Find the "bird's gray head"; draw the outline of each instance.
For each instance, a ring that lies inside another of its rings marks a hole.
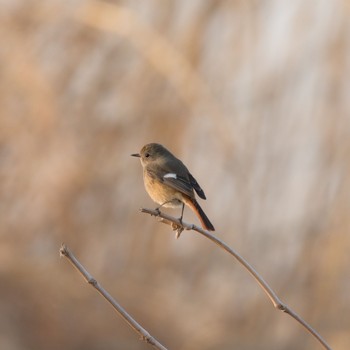
[[[166,149],[166,148],[161,145],[157,143],[150,143],[146,145],[141,149],[140,153],[132,154],[132,156],[139,157],[143,166],[144,166],[152,162],[157,161],[161,162],[165,157],[172,154]]]

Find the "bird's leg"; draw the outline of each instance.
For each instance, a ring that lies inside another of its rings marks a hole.
[[[185,205],[182,201],[182,208],[181,215],[179,219],[179,220],[182,226],[182,222],[184,210]]]
[[[163,203],[159,206],[155,208],[155,211],[157,211],[159,215],[160,211],[160,208],[166,204],[172,202],[170,199],[169,201],[167,201]]]

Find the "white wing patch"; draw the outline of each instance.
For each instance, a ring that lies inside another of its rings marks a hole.
[[[174,173],[168,173],[164,175],[163,178],[170,178],[177,179],[177,175]]]

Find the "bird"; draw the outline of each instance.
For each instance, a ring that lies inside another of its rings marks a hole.
[[[162,207],[176,208],[182,206],[181,216],[179,220],[182,221],[185,205],[191,208],[198,217],[203,228],[209,231],[215,231],[215,228],[196,200],[195,193],[202,199],[206,199],[205,193],[195,179],[181,160],[177,158],[167,149],[159,143],[150,143],[143,146],[140,152],[130,155],[140,159],[143,169],[143,176],[145,188],[151,199],[160,206],[155,209],[159,210]]]

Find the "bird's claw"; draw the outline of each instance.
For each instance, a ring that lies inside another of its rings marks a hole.
[[[159,216],[161,213],[160,209],[158,206],[156,209],[155,207],[156,216]]]

